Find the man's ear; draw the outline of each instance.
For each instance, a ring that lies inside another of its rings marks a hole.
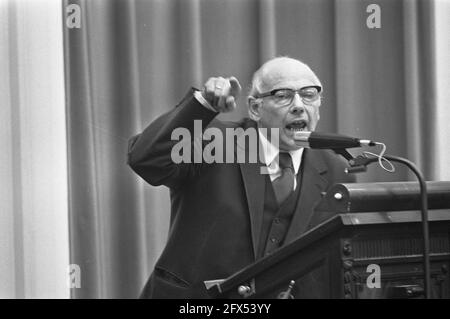
[[[248,109],[249,117],[253,120],[257,122],[260,120],[261,116],[260,111],[261,113],[261,107],[262,105],[261,100],[251,96],[249,96],[247,101],[248,103]]]

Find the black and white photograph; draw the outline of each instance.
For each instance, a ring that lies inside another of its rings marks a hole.
[[[181,318],[245,315],[275,318],[279,299],[450,299],[450,0],[0,0],[0,299],[176,299],[170,310]]]

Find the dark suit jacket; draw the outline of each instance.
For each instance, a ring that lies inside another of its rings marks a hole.
[[[174,164],[170,156],[172,147],[177,141],[171,141],[172,130],[179,127],[186,128],[193,132],[193,119],[202,120],[204,130],[208,124],[224,131],[226,127],[255,127],[256,123],[248,119],[238,123],[225,123],[213,119],[217,115],[203,107],[190,92],[176,108],[158,118],[145,129],[143,133],[131,139],[128,160],[132,169],[150,184],[170,187],[171,203],[170,233],[167,244],[143,292],[142,297],[165,298],[204,298],[208,297],[203,281],[228,277],[235,272],[255,261],[263,217],[265,175],[260,174],[260,163],[206,164]],[[303,179],[300,190],[299,203],[286,236],[285,243],[289,243],[318,221],[313,217],[313,207],[321,197],[321,192],[325,192],[333,183],[353,181],[344,172],[344,161],[329,151],[305,149],[303,157]]]

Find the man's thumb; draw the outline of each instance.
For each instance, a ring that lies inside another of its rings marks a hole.
[[[241,86],[238,80],[234,77],[230,77],[229,80],[231,88],[230,93],[232,96],[237,97],[241,91]]]

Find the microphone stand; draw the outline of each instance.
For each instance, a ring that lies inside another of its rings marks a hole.
[[[423,258],[424,280],[424,295],[426,299],[431,299],[430,278],[430,259],[429,255],[430,253],[429,240],[428,217],[428,206],[427,189],[425,181],[422,175],[414,163],[404,158],[391,155],[383,155],[383,157],[391,161],[403,164],[413,171],[419,181],[421,197],[421,213],[423,236]],[[350,166],[351,167],[346,169],[346,173],[355,173],[367,171],[367,166],[372,163],[377,162],[379,158],[373,157],[368,157],[364,155],[360,155],[355,158],[345,149],[333,149],[334,152],[341,155],[346,158]]]

